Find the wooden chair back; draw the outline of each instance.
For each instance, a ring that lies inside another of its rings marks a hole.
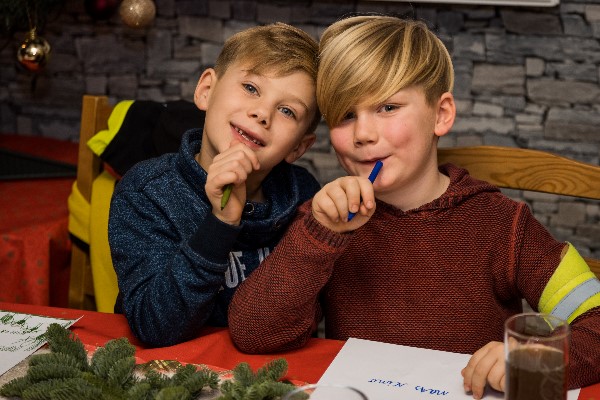
[[[600,166],[588,164],[538,150],[491,146],[475,146],[471,147],[438,148],[438,161],[440,165],[449,162],[468,170],[473,177],[483,180],[502,188],[540,192],[589,199],[600,200]],[[593,272],[600,278],[600,259],[586,258],[587,262]]]
[[[107,96],[100,96],[84,95],[82,103],[81,122],[77,171],[77,185],[80,192],[87,201],[91,202],[93,180],[100,174],[102,164],[100,159],[91,151],[87,145],[88,140],[98,132],[107,128],[108,119],[113,107],[109,104]],[[69,308],[95,310],[94,290],[89,251],[85,250],[74,244],[72,250],[69,292]]]

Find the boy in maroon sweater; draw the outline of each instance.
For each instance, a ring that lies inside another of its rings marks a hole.
[[[229,325],[233,340],[243,352],[269,352],[303,347],[324,315],[326,337],[343,340],[353,337],[474,355],[463,371],[465,390],[477,398],[482,398],[486,384],[501,392],[504,388],[503,323],[510,316],[522,311],[522,298],[538,311],[555,314],[569,321],[572,329],[569,387],[574,388],[600,381],[600,283],[571,244],[559,242],[535,219],[526,205],[507,198],[494,186],[470,177],[467,171],[452,165],[437,166],[437,140],[451,130],[456,112],[452,91],[454,74],[451,59],[444,45],[423,23],[382,16],[358,16],[336,22],[324,32],[320,46],[320,62],[317,86],[318,104],[328,124],[333,147],[348,175],[328,184],[300,209],[297,217],[278,247],[239,288],[229,308]],[[367,178],[377,160],[384,164],[373,185]],[[578,300],[571,303],[563,301],[569,296]],[[350,221],[348,212],[357,213]]]

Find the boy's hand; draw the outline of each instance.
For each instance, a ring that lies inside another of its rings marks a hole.
[[[257,156],[253,151],[243,144],[238,142],[232,142],[231,147],[218,155],[213,159],[213,163],[209,166],[207,179],[205,190],[211,204],[213,214],[222,221],[229,224],[236,225],[240,224],[242,212],[246,201],[246,180],[251,172],[259,169],[260,165]],[[226,206],[221,210],[221,200],[225,187],[229,184],[233,184],[232,191]]]
[[[375,198],[372,184],[366,177],[354,176],[346,176],[335,180],[325,185],[314,197],[312,203],[312,213],[315,219],[328,228],[336,232],[346,232],[354,230],[360,227],[366,223],[375,211]],[[348,221],[348,215],[351,211],[357,214],[351,221]]]
[[[487,382],[493,389],[503,392],[505,387],[505,370],[504,347],[503,343],[494,341],[487,344],[472,355],[467,365],[461,372],[464,379],[463,385],[466,392],[472,392],[474,399],[481,399]]]

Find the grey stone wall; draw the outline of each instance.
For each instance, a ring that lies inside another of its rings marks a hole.
[[[600,162],[599,110],[600,106],[600,3],[596,0],[561,0],[560,6],[551,8],[503,7],[361,1],[193,0],[155,0],[158,16],[150,29],[138,30],[126,27],[117,14],[107,21],[94,21],[84,12],[82,0],[69,0],[57,19],[50,20],[42,34],[53,46],[50,64],[37,79],[32,92],[32,76],[16,66],[16,47],[25,36],[24,32],[0,50],[0,131],[47,136],[77,140],[81,97],[84,93],[109,95],[113,102],[123,99],[147,99],[159,101],[182,99],[191,100],[196,81],[203,69],[212,65],[224,40],[233,33],[253,25],[277,21],[291,23],[306,30],[317,38],[326,26],[340,17],[355,12],[375,12],[409,15],[426,20],[448,46],[454,60],[457,77],[455,91],[459,114],[452,133],[442,139],[441,146],[488,144],[524,147],[546,150],[593,164]],[[583,254],[600,255],[600,204],[591,201],[581,202],[566,198],[556,199],[546,195],[508,192],[510,196],[528,201],[536,215],[558,238],[573,241]],[[317,143],[301,161],[324,183],[343,174],[329,145],[327,127],[321,125]]]

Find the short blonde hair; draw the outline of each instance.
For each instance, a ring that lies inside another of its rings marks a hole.
[[[214,68],[217,76],[222,76],[233,63],[240,62],[248,65],[250,72],[262,75],[271,74],[277,77],[286,76],[296,72],[306,72],[316,87],[318,60],[318,42],[306,32],[300,29],[284,23],[275,23],[266,25],[249,28],[235,34],[226,41],[216,61]],[[307,133],[313,133],[322,117],[318,109],[311,123]]]
[[[433,105],[443,93],[452,91],[454,80],[454,72],[450,55],[441,40],[421,21],[407,20],[389,16],[371,15],[350,17],[336,22],[324,31],[320,43],[320,56],[317,80],[317,102],[329,127],[338,126],[351,108],[359,103],[378,104],[402,89],[415,85],[423,87],[428,105]]]

